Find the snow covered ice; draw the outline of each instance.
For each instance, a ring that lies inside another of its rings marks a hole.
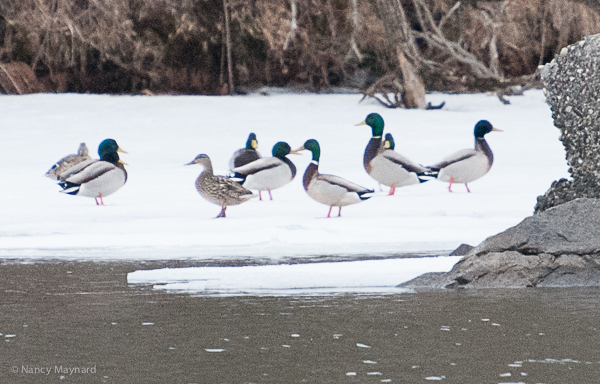
[[[494,95],[427,95],[433,105],[446,100],[444,109],[437,111],[387,109],[372,101],[359,102],[361,95],[333,95],[283,94],[270,96],[218,97],[196,96],[124,96],[53,94],[0,97],[2,117],[0,161],[5,188],[0,189],[0,258],[126,259],[229,259],[252,258],[277,259],[323,255],[352,255],[385,256],[409,252],[443,254],[464,242],[473,245],[515,224],[532,213],[538,195],[545,193],[552,181],[568,175],[562,147],[541,90],[510,98],[512,105],[502,105]],[[277,141],[287,141],[294,149],[312,137],[321,143],[320,172],[337,175],[379,192],[376,196],[361,204],[345,207],[342,218],[324,219],[329,208],[310,199],[302,187],[302,176],[311,156],[289,156],[299,170],[293,182],[273,192],[274,201],[255,200],[227,209],[227,219],[214,219],[221,208],[199,197],[193,183],[202,169],[182,166],[201,152],[210,155],[216,174],[228,174],[227,163],[233,152],[243,146],[250,132],[256,133],[260,151],[265,157]],[[367,174],[362,166],[363,151],[371,136],[370,128],[353,126],[371,112],[381,113],[386,122],[385,131],[394,134],[397,151],[424,165],[433,164],[452,151],[473,147],[473,127],[478,120],[486,119],[505,132],[486,135],[495,157],[490,173],[469,185],[473,193],[467,194],[463,184],[453,186],[454,193],[447,192],[447,184],[435,181],[396,189],[396,196],[388,197]],[[61,157],[76,152],[80,142],[85,142],[95,156],[98,144],[105,138],[113,138],[129,153],[121,156],[130,174],[126,185],[114,194],[105,198],[105,207],[96,206],[93,199],[66,195],[44,173]]]
[[[207,295],[300,296],[346,293],[367,294],[385,294],[410,292],[410,290],[396,287],[401,282],[406,281],[418,276],[424,271],[441,272],[450,270],[461,257],[435,257],[353,261],[342,263],[338,262],[232,267],[207,267],[167,268],[151,270],[139,270],[128,274],[128,284],[154,284],[154,289]],[[358,343],[356,347],[367,348],[371,347]],[[291,337],[300,337],[297,333]]]

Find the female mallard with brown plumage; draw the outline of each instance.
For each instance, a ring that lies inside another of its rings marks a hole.
[[[127,153],[119,147],[115,140],[111,139],[105,139],[99,146],[98,152],[100,156],[100,160],[88,162],[81,162],[73,166],[60,174],[60,181],[59,185],[64,189],[61,192],[72,195],[91,197],[95,198],[96,205],[104,205],[103,198],[113,193],[122,187],[127,182],[127,173],[124,166],[125,164],[119,157],[118,152]]]
[[[368,125],[372,130],[372,136],[364,152],[363,162],[365,169],[370,176],[380,183],[391,187],[388,195],[393,195],[396,188],[428,181],[427,177],[435,177],[435,173],[428,168],[415,163],[392,149],[386,149],[382,143],[382,139],[384,127],[384,120],[378,113],[372,113],[367,116],[365,120],[357,125]]]
[[[493,154],[484,136],[493,131],[503,131],[493,127],[489,121],[485,120],[481,120],[474,127],[475,149],[466,149],[458,151],[448,156],[438,163],[429,167],[433,170],[440,171],[437,180],[449,182],[448,191],[452,192],[451,188],[453,183],[464,183],[468,192],[471,193],[467,183],[478,179],[486,174],[490,170],[493,163]]]
[[[304,173],[303,184],[305,190],[311,198],[330,207],[327,217],[329,218],[333,207],[339,207],[338,217],[341,217],[341,210],[343,206],[359,203],[372,197],[365,194],[373,193],[374,191],[350,182],[340,177],[331,175],[320,174],[318,169],[320,154],[320,147],[318,141],[311,139],[305,142],[303,146],[294,151],[308,150],[312,152],[312,160]]]
[[[60,180],[60,174],[64,172],[68,169],[76,165],[85,162],[91,163],[89,162],[95,161],[89,156],[88,149],[85,143],[81,143],[78,150],[78,154],[73,154],[66,156],[61,159],[55,164],[52,167],[45,175],[50,178],[54,180]]]
[[[199,154],[195,159],[186,165],[198,164],[203,166],[204,170],[199,176],[196,181],[196,188],[200,195],[209,201],[222,207],[221,213],[216,218],[226,217],[226,210],[227,206],[240,204],[247,201],[251,198],[256,197],[252,192],[243,187],[243,186],[227,177],[214,175],[211,160],[206,154]]]

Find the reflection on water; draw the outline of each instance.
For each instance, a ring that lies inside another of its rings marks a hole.
[[[341,295],[313,297],[207,297],[157,292],[148,287],[129,287],[126,282],[126,272],[166,265],[114,263],[5,264],[0,267],[0,383],[355,383],[599,383],[600,371],[600,297],[598,289],[550,289],[465,291],[388,295]]]

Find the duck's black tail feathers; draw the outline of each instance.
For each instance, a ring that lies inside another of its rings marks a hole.
[[[81,185],[73,183],[67,181],[64,181],[57,184],[64,190],[60,191],[60,192],[72,195],[76,195],[79,191]]]
[[[372,197],[371,194],[375,193],[374,192],[374,190],[365,190],[367,191],[357,192],[357,193],[360,199],[362,200],[366,200]],[[367,195],[369,196],[366,196]]]
[[[430,168],[428,169],[430,170],[418,173],[417,172],[417,176],[421,184],[422,183],[423,183],[437,178],[439,174],[440,169],[438,168]]]
[[[247,175],[242,174],[238,173],[234,173],[233,175],[228,175],[228,179],[229,178],[233,181],[241,185],[246,181]]]

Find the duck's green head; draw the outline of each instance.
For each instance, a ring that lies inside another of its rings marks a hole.
[[[375,113],[371,113],[366,117],[364,121],[356,125],[367,125],[372,128],[372,136],[379,136],[379,137],[383,135],[384,125],[384,120],[379,114]]]
[[[272,152],[273,157],[276,157],[281,159],[285,158],[286,155],[291,154],[299,154],[296,150],[292,151],[290,146],[285,142],[279,142],[274,145]]]
[[[395,143],[393,137],[390,133],[388,133],[385,135],[384,148],[394,150],[395,148]]]
[[[246,149],[251,150],[255,150],[258,146],[258,142],[255,134],[254,133],[250,133],[246,143]]]
[[[474,136],[477,138],[483,138],[486,134],[491,132],[493,131],[497,131],[501,132],[503,131],[492,126],[492,125],[489,121],[485,120],[481,120],[475,125],[474,132]]]
[[[106,161],[114,162],[119,161],[119,157],[117,152],[127,153],[126,151],[122,150],[114,139],[106,139],[101,142],[98,149],[98,153],[101,160]]]
[[[319,143],[315,140],[314,139],[310,139],[305,142],[303,146],[293,151],[294,152],[298,152],[304,150],[308,150],[312,152],[312,160],[318,162],[320,157],[320,147]]]

